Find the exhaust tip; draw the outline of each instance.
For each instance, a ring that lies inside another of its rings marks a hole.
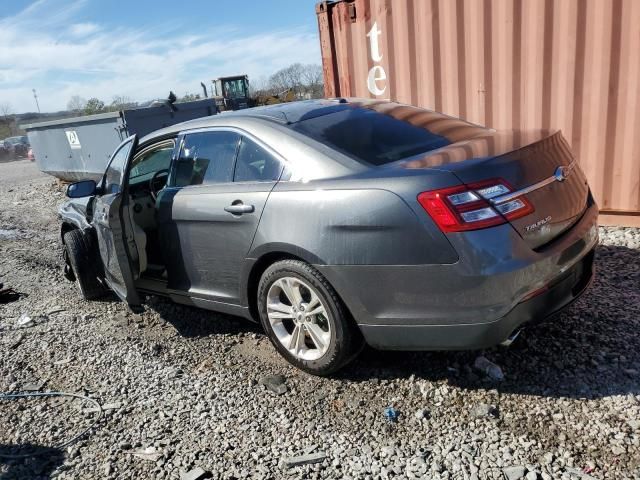
[[[511,333],[509,337],[499,344],[504,347],[509,347],[517,338],[523,329],[519,328],[518,328]]]

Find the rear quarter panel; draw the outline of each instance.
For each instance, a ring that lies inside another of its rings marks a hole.
[[[278,184],[271,193],[261,219],[250,256],[256,258],[273,251],[282,251],[296,255],[311,263],[325,265],[407,265],[456,262],[457,255],[445,237],[432,223],[425,212],[420,216],[399,195],[381,187],[384,182],[374,181],[314,182],[307,184],[295,182],[283,182]]]

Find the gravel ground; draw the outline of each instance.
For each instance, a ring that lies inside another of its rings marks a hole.
[[[56,183],[36,171],[34,165],[23,161],[0,165],[0,281],[29,296],[0,307],[0,392],[36,389],[79,393],[98,400],[106,410],[90,433],[66,448],[45,450],[89,428],[98,415],[85,401],[57,397],[0,401],[0,454],[39,451],[46,455],[20,460],[0,458],[0,478],[181,478],[181,473],[200,467],[216,478],[407,478],[456,479],[640,478],[640,229],[600,228],[602,245],[597,250],[598,276],[589,293],[552,321],[528,328],[509,349],[492,349],[481,353],[503,369],[505,380],[493,381],[472,368],[480,352],[436,353],[406,353],[365,350],[359,359],[333,379],[314,378],[294,369],[278,357],[259,327],[240,319],[172,304],[153,297],[142,315],[134,315],[112,297],[99,302],[80,301],[75,285],[63,280],[58,262],[56,206],[64,198]],[[265,374],[283,374],[287,392],[279,395],[262,386]],[[320,463],[288,467],[289,457],[310,454]],[[398,420],[389,422],[383,412],[392,405]],[[19,326],[22,314],[32,319]]]

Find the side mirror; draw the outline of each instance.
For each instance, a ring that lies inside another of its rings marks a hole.
[[[68,186],[66,194],[68,198],[79,198],[91,196],[96,194],[97,186],[96,182],[93,180],[85,180],[79,182],[73,183]]]

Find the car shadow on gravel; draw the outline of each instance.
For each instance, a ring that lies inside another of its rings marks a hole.
[[[64,454],[62,450],[28,443],[18,445],[6,444],[0,444],[0,480],[43,479],[47,479],[51,478],[51,473],[64,463]],[[21,455],[23,454],[35,455],[24,458],[6,458],[9,456]]]
[[[158,313],[161,320],[171,324],[182,337],[189,338],[207,337],[213,335],[219,335],[249,333],[265,334],[260,326],[243,318],[174,303],[161,297],[150,297],[146,304],[151,309]]]
[[[443,380],[465,389],[480,389],[495,388],[501,392],[553,397],[584,398],[596,398],[613,395],[640,394],[640,260],[640,251],[624,247],[603,245],[598,248],[596,256],[596,279],[585,295],[561,313],[543,322],[529,326],[509,348],[499,347],[483,351],[461,352],[384,352],[366,348],[357,360],[336,375],[340,378],[357,382],[375,379],[390,379],[414,377],[432,381]],[[490,382],[472,368],[475,358],[479,355],[484,355],[502,368],[506,379],[501,382]]]

